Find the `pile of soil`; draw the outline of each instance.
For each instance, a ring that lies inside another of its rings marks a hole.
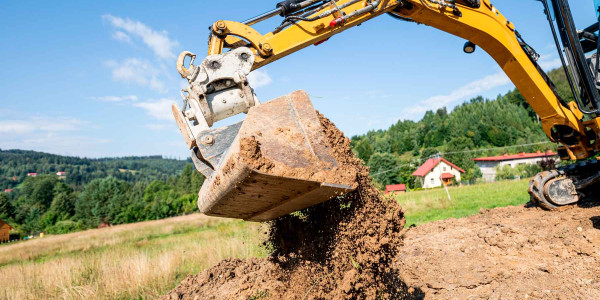
[[[566,207],[558,211],[545,211],[538,208],[521,206],[482,210],[479,215],[461,219],[450,219],[422,225],[408,230],[405,236],[404,244],[394,262],[394,267],[405,283],[416,290],[420,290],[426,299],[600,299],[600,207],[597,201]]]
[[[403,230],[403,212],[395,201],[381,198],[380,193],[370,184],[367,168],[351,154],[349,140],[328,120],[320,116],[324,132],[337,160],[343,164],[357,168],[356,181],[358,188],[353,192],[271,222],[266,244],[274,253],[267,259],[228,259],[197,275],[190,276],[162,299],[520,299],[600,299],[600,202],[587,202],[550,212],[534,207],[520,206],[483,210],[477,215],[461,219],[450,219]]]
[[[402,243],[401,233],[405,223],[402,210],[395,200],[381,198],[381,193],[371,185],[367,167],[352,154],[349,140],[327,119],[319,114],[323,132],[334,157],[344,169],[352,170],[357,189],[353,192],[270,222],[266,246],[272,249],[272,255],[267,259],[252,259],[248,260],[228,259],[198,275],[190,276],[177,287],[166,295],[162,299],[230,299],[256,299],[260,298],[281,299],[329,299],[372,298],[395,299],[407,297],[409,288],[398,278],[398,271],[391,266]],[[260,146],[255,144],[250,148],[256,156],[254,148]]]

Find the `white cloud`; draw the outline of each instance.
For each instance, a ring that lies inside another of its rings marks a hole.
[[[448,94],[434,96],[419,102],[415,106],[408,108],[407,112],[412,115],[426,112],[428,110],[433,110],[441,107],[448,106],[459,101],[467,100],[467,98],[477,96],[484,92],[510,84],[511,82],[507,75],[501,70],[501,71],[483,78],[469,83],[452,91]],[[538,63],[543,69],[548,71],[561,66],[561,61],[556,55],[550,54],[540,55]]]
[[[177,129],[177,127],[174,122],[170,123],[158,123],[146,124],[145,127],[149,128],[149,129],[157,131],[161,130],[170,129]]]
[[[173,120],[171,109],[171,105],[174,100],[166,98],[162,98],[154,101],[140,102],[132,104],[136,107],[142,108],[146,111],[148,115],[160,120]]]
[[[538,61],[538,63],[546,72],[559,67],[563,65],[560,59],[556,55],[550,54],[543,54],[545,55],[541,55]]]
[[[53,118],[33,116],[20,119],[10,119],[0,121],[0,148],[5,149],[27,149],[54,153],[67,154],[89,155],[96,152],[99,144],[108,143],[109,140],[81,134],[82,129],[89,128],[89,122],[84,121],[74,118],[63,117]],[[24,115],[22,112],[18,115]]]
[[[56,119],[36,117],[32,117],[24,120],[6,120],[0,121],[0,133],[7,134],[26,134],[36,132],[50,132],[71,131],[78,130],[83,125],[88,123],[74,118],[56,118]]]
[[[106,66],[112,69],[112,76],[113,80],[129,83],[136,83],[143,86],[147,86],[158,92],[165,93],[168,91],[163,82],[159,78],[160,73],[158,69],[148,61],[135,58],[130,58],[120,63],[113,60],[105,62]]]
[[[266,71],[262,70],[255,70],[250,73],[247,77],[251,87],[256,88],[266,86],[272,83],[272,79],[271,78]]]
[[[138,99],[138,97],[134,95],[129,95],[125,96],[108,96],[94,97],[90,97],[91,99],[106,102],[118,102],[133,101],[137,101]]]
[[[123,31],[122,34],[116,33],[119,36],[112,36],[122,41],[131,39],[127,34],[140,38],[148,47],[152,49],[157,56],[164,59],[174,58],[175,56],[173,49],[180,44],[175,40],[171,40],[168,36],[168,32],[164,31],[156,31],[144,24],[138,21],[134,21],[128,18],[125,19],[107,14],[102,16],[103,19],[109,21],[114,27]]]
[[[64,155],[93,156],[100,156],[104,155],[99,150],[101,145],[111,142],[111,140],[79,135],[72,136],[53,132],[37,132],[31,134],[8,137],[3,137],[0,143],[1,149],[17,149],[32,150],[53,153]]]
[[[117,40],[123,42],[127,43],[131,43],[131,39],[129,35],[128,35],[122,31],[115,31],[117,32],[113,33],[112,37]]]
[[[468,97],[476,96],[483,92],[491,90],[511,83],[510,79],[506,76],[504,72],[500,70],[500,72],[490,75],[478,80],[469,83],[452,91],[448,94],[434,96],[419,102],[414,106],[409,108],[407,112],[411,114],[423,113],[428,110],[436,109],[456,102],[462,100],[464,100]]]

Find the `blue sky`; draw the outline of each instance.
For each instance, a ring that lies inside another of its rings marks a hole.
[[[171,116],[169,106],[172,101],[180,102],[179,90],[185,83],[175,71],[175,58],[182,50],[189,50],[202,56],[206,51],[207,27],[218,19],[241,21],[273,8],[276,1],[51,1],[0,1],[0,149],[27,149],[67,155],[93,157],[160,154],[171,157],[185,158],[189,154]],[[253,85],[260,100],[265,101],[298,89],[304,89],[311,95],[314,106],[332,120],[349,136],[387,127],[400,119],[420,119],[426,110],[446,106],[450,108],[477,95],[493,97],[514,87],[484,50],[468,56],[462,52],[463,40],[427,26],[400,22],[387,16],[382,16],[334,37],[318,47],[312,46],[258,70],[253,76]],[[557,54],[540,3],[533,0],[502,0],[493,3],[517,28],[524,37],[542,56],[542,64],[546,69],[558,66]],[[579,26],[591,25],[595,18],[592,1],[570,1]],[[268,22],[254,27],[264,34],[271,30],[276,23]]]

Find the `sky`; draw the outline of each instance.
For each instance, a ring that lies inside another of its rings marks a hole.
[[[162,155],[166,157],[185,158],[190,154],[170,113],[170,103],[181,102],[179,90],[187,84],[174,69],[177,55],[185,49],[196,53],[200,62],[207,50],[208,26],[220,19],[241,21],[274,8],[276,1],[0,1],[0,149],[22,149],[85,157],[108,157],[138,155]],[[307,90],[316,109],[330,118],[348,137],[387,127],[402,119],[419,120],[426,111],[446,106],[450,109],[478,95],[491,98],[515,88],[497,65],[481,48],[470,56],[462,52],[464,40],[427,26],[399,21],[384,15],[335,36],[319,46],[311,46],[253,72],[251,82],[259,99],[264,102],[299,89]],[[513,23],[528,43],[541,54],[541,65],[547,70],[561,65],[540,3],[533,0],[497,0],[492,3]],[[571,1],[571,7],[579,28],[591,24],[595,18],[592,1]],[[277,25],[279,19],[253,26],[263,35]],[[232,123],[230,119],[216,125]]]

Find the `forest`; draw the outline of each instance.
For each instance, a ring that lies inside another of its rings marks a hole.
[[[412,189],[421,187],[411,174],[428,159],[440,155],[466,171],[462,178],[465,183],[474,182],[482,173],[471,159],[477,157],[497,155],[508,153],[543,151],[550,149],[555,150],[557,145],[550,143],[542,130],[537,116],[518,90],[514,89],[503,95],[499,95],[494,99],[484,99],[480,95],[456,107],[449,113],[446,107],[433,111],[427,111],[420,121],[402,120],[385,130],[370,131],[366,134],[352,137],[352,145],[354,153],[366,162],[371,169],[371,175],[378,184],[383,185],[405,183]],[[548,74],[555,84],[558,93],[566,102],[573,101],[563,69],[555,69]],[[534,169],[525,171],[527,177],[536,173]],[[503,169],[503,173],[509,172]]]
[[[204,180],[203,175],[197,172],[189,161],[162,158],[162,156],[90,159],[63,156],[31,151],[9,150],[0,152],[0,170],[2,178],[0,186],[5,193],[0,193],[0,218],[12,225],[23,236],[43,231],[49,233],[64,233],[102,226],[158,219],[189,213],[196,211],[197,193]],[[65,172],[64,176],[58,176],[57,172]],[[31,173],[36,173],[36,176],[27,176]]]
[[[25,150],[0,150],[0,191],[7,191],[0,194],[0,218],[12,225],[23,235],[44,231],[50,233],[63,233],[109,225],[157,219],[189,213],[196,211],[197,193],[205,179],[189,161],[168,159],[158,156],[93,159],[63,156]],[[410,189],[420,188],[411,173],[430,157],[442,156],[465,170],[463,182],[474,182],[482,173],[471,159],[475,157],[551,149],[555,149],[556,145],[549,143],[541,128],[538,117],[516,89],[494,99],[474,98],[456,107],[451,111],[445,108],[426,112],[420,121],[402,120],[385,130],[370,131],[363,135],[355,136],[351,138],[353,150],[371,169],[371,175],[379,186],[405,182]],[[548,74],[555,83],[558,93],[567,101],[572,101],[563,71],[554,70]],[[502,178],[509,178],[519,172],[537,172],[532,167],[525,170],[499,170]],[[58,176],[57,172],[65,172],[64,176]],[[34,177],[27,174],[38,173]]]

